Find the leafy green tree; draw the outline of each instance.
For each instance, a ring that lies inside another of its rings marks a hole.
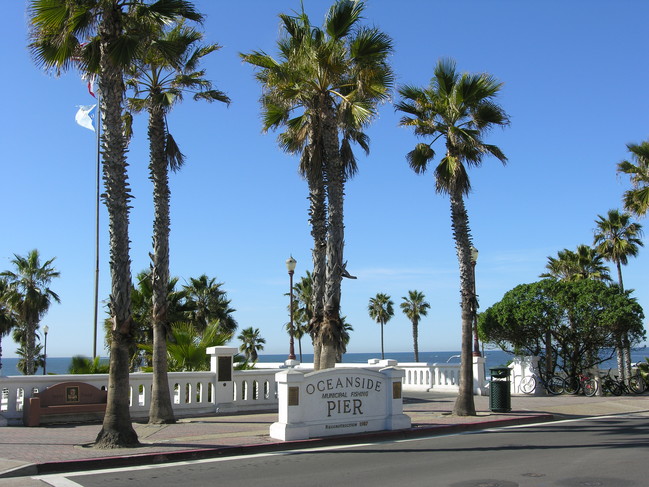
[[[431,142],[421,142],[406,156],[410,166],[417,174],[425,173],[436,154],[433,145],[439,139],[445,142],[445,153],[434,171],[436,192],[450,196],[452,228],[459,263],[462,327],[460,389],[454,408],[454,415],[475,415],[475,407],[473,398],[472,331],[477,308],[471,261],[472,240],[464,197],[469,194],[471,187],[467,168],[480,166],[485,156],[493,156],[504,164],[508,160],[498,147],[484,142],[484,136],[493,127],[503,127],[509,125],[509,118],[503,109],[494,101],[503,85],[488,74],[457,73],[454,60],[440,60],[435,67],[433,77],[428,87],[422,88],[407,85],[398,89],[402,100],[395,105],[396,109],[406,114],[400,119],[400,125],[413,128],[415,135],[428,138]]]
[[[415,362],[419,362],[418,345],[418,325],[422,316],[426,316],[431,305],[425,300],[425,296],[421,291],[413,290],[408,292],[408,297],[402,297],[403,302],[399,304],[403,312],[412,323],[412,327],[414,350],[414,358]]]
[[[591,279],[603,281],[611,281],[608,268],[604,263],[602,255],[595,249],[583,244],[578,246],[575,252],[566,249],[559,251],[556,258],[549,256],[546,268],[548,272],[542,274],[538,277],[556,279],[566,281],[575,281],[585,279]]]
[[[355,173],[356,165],[351,145],[354,141],[368,151],[368,138],[362,131],[376,115],[379,102],[387,101],[394,77],[386,59],[392,51],[392,40],[378,29],[365,27],[360,24],[364,3],[359,1],[339,0],[328,10],[323,28],[313,27],[304,11],[296,16],[280,15],[282,35],[278,43],[280,61],[262,51],[242,55],[244,61],[259,68],[257,78],[264,88],[262,103],[264,131],[284,126],[287,130],[279,136],[280,145],[288,152],[301,154],[300,172],[308,181],[311,207],[309,211],[313,240],[313,300],[311,332],[314,343],[314,365],[316,370],[333,367],[342,345],[343,329],[340,313],[341,280],[347,274],[343,256],[344,244],[343,207],[345,182]]]
[[[243,329],[237,338],[243,342],[238,349],[244,353],[247,362],[255,363],[258,359],[258,351],[264,350],[265,339],[260,336],[260,332],[258,328],[248,327],[250,328]]]
[[[41,264],[40,256],[38,250],[34,249],[25,256],[15,255],[11,262],[14,267],[14,271],[5,271],[0,274],[6,281],[6,290],[4,294],[4,301],[14,312],[18,320],[23,326],[25,335],[24,346],[25,374],[30,375],[35,374],[35,361],[38,355],[37,351],[36,336],[40,321],[49,309],[52,301],[60,302],[59,296],[48,287],[53,279],[59,277],[60,273],[52,265],[55,257]]]
[[[393,301],[391,300],[389,295],[382,293],[378,293],[375,297],[370,298],[368,308],[369,316],[380,325],[381,333],[381,358],[385,359],[384,348],[384,326],[394,315]]]
[[[623,292],[624,290],[621,266],[628,264],[628,258],[637,256],[640,247],[644,245],[641,239],[642,233],[642,225],[631,221],[631,215],[625,212],[621,213],[615,209],[610,209],[606,217],[598,215],[594,237],[595,250],[606,260],[615,263],[618,277],[618,285]],[[616,344],[617,361],[621,379],[626,380],[631,374],[630,346],[626,337],[622,335],[620,343]]]
[[[129,409],[129,347],[131,339],[130,289],[131,283],[128,228],[130,195],[127,174],[126,152],[127,142],[123,115],[125,94],[124,72],[141,53],[158,26],[184,18],[198,21],[202,18],[190,2],[182,0],[159,0],[153,3],[139,0],[30,0],[29,13],[31,28],[30,48],[37,64],[50,71],[60,72],[76,67],[85,73],[96,73],[101,96],[104,199],[108,211],[109,227],[111,283],[110,314],[113,322],[107,407],[102,427],[95,442],[96,448],[112,448],[138,445],[139,441],[132,426]]]
[[[546,364],[555,363],[570,376],[584,370],[611,358],[605,353],[612,348],[621,333],[628,333],[631,343],[638,343],[644,339],[643,311],[636,299],[616,286],[590,279],[567,281],[545,279],[537,283],[521,285],[506,293],[502,300],[481,314],[479,320],[479,332],[483,341],[497,344],[504,350],[513,352],[544,356]],[[546,339],[549,333],[551,340]]]
[[[130,69],[127,84],[134,90],[134,97],[129,99],[129,108],[136,112],[146,111],[149,117],[148,134],[150,146],[150,178],[153,183],[154,217],[153,232],[153,248],[151,274],[153,293],[152,327],[153,331],[153,384],[149,417],[149,424],[175,423],[167,373],[167,361],[166,338],[169,323],[167,289],[170,276],[169,263],[170,205],[169,170],[178,171],[184,163],[184,157],[168,129],[167,117],[174,105],[182,100],[185,92],[192,93],[195,100],[231,102],[223,92],[215,90],[199,68],[202,58],[220,47],[216,44],[201,45],[202,33],[181,23],[169,27],[161,27],[157,36],[152,38],[141,58]]]
[[[483,312],[479,314],[478,325],[479,336],[482,341],[495,344],[504,351],[518,355],[528,355],[539,356],[545,365],[546,376],[553,375],[556,362],[556,352],[553,352],[552,339],[552,329],[560,321],[562,312],[552,295],[558,282],[550,279],[545,279],[538,282],[520,285],[504,294],[502,299]]]
[[[85,357],[80,355],[77,355],[72,357],[70,365],[68,368],[68,374],[105,374],[109,372],[109,364],[102,362],[99,356],[92,358]]]
[[[213,323],[218,322],[223,332],[232,334],[236,331],[238,324],[232,315],[236,310],[230,307],[231,301],[227,299],[227,293],[222,289],[223,283],[217,283],[215,278],[210,278],[204,274],[196,278],[190,278],[188,284],[182,287],[187,295],[187,305],[190,309],[189,314],[190,320],[200,333]]]
[[[628,151],[631,153],[631,161],[624,160],[617,165],[617,172],[629,175],[632,188],[624,193],[623,200],[625,209],[639,217],[645,216],[649,208],[649,142],[643,142],[640,144],[627,144]]]

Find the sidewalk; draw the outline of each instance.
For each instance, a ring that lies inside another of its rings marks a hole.
[[[649,396],[596,397],[572,396],[517,396],[512,398],[512,411],[508,413],[494,413],[489,411],[489,397],[475,397],[477,417],[458,417],[451,414],[455,400],[455,395],[431,393],[408,393],[404,399],[404,412],[412,418],[412,428],[408,430],[371,433],[297,441],[283,442],[269,437],[269,427],[277,418],[277,412],[179,419],[174,425],[152,425],[133,423],[142,446],[132,449],[96,450],[90,447],[101,427],[99,424],[74,424],[32,428],[22,427],[0,427],[0,485],[25,486],[46,485],[24,476],[133,465],[140,465],[268,451],[273,451],[366,441],[440,435],[517,424],[524,424],[573,417],[594,416],[645,411],[649,412]]]

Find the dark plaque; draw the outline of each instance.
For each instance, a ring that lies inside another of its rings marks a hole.
[[[400,382],[393,382],[393,399],[400,399],[402,396],[402,383]]]
[[[71,387],[66,387],[66,403],[77,403],[80,401],[79,392],[79,387],[77,386],[69,386]]]
[[[232,358],[229,356],[218,356],[218,376],[217,381],[220,382],[232,381]]]
[[[299,404],[299,387],[288,387],[288,406],[298,406]]]

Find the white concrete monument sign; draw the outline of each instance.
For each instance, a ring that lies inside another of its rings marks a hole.
[[[307,373],[293,369],[277,373],[279,409],[279,420],[270,426],[270,437],[282,440],[294,440],[353,433],[388,430],[405,429],[411,427],[411,420],[403,411],[401,388],[404,371],[390,366],[379,371],[359,368],[339,368]]]

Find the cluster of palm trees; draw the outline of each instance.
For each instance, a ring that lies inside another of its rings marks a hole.
[[[233,314],[236,310],[232,307],[223,286],[225,284],[203,274],[197,278],[190,277],[183,286],[178,287],[179,278],[174,277],[169,280],[166,289],[167,318],[162,330],[165,336],[167,358],[171,358],[171,346],[176,343],[172,336],[179,330],[191,329],[193,341],[198,344],[206,343],[205,347],[223,345],[231,339],[238,326]],[[143,367],[155,369],[153,357],[156,344],[154,321],[154,289],[151,270],[139,272],[131,291],[131,309],[133,318],[130,371]],[[105,320],[106,344],[110,344],[111,328],[111,320]],[[184,369],[169,365],[167,369],[171,371],[183,371]],[[183,358],[175,357],[175,364],[181,363]],[[201,370],[196,364],[190,370]],[[205,356],[205,368],[210,364]],[[209,340],[205,340],[209,336],[213,337]],[[184,330],[181,335],[186,335]]]
[[[54,258],[41,263],[41,257],[37,249],[33,249],[25,256],[15,255],[11,262],[14,268],[0,273],[0,371],[2,354],[2,337],[8,335],[13,329],[13,338],[21,347],[16,351],[21,358],[18,363],[18,367],[24,374],[31,375],[35,374],[37,368],[43,366],[44,359],[40,342],[39,328],[41,320],[49,309],[52,302],[60,302],[59,296],[49,287],[53,279],[58,278],[60,274],[53,265]]]
[[[316,370],[333,367],[344,349],[345,329],[340,310],[342,277],[350,277],[344,259],[344,193],[347,180],[353,176],[357,169],[352,143],[358,144],[367,154],[370,140],[363,131],[376,116],[378,104],[388,100],[394,78],[388,59],[392,51],[392,39],[377,28],[362,25],[363,1],[337,0],[328,11],[322,27],[313,26],[305,11],[292,15],[279,15],[282,32],[277,45],[278,59],[261,50],[242,54],[242,59],[256,68],[256,77],[264,89],[261,101],[264,130],[281,129],[278,140],[281,149],[300,156],[299,171],[308,183],[310,204],[309,215],[313,245],[312,299],[309,330],[314,346],[314,366]]]
[[[146,111],[149,117],[150,177],[153,182],[154,207],[153,244],[151,275],[153,298],[152,324],[154,377],[149,422],[157,423],[174,422],[168,385],[166,338],[168,322],[169,244],[169,200],[168,169],[175,170],[183,164],[183,157],[169,131],[166,116],[186,92],[198,100],[230,102],[226,95],[212,87],[199,66],[201,58],[217,49],[216,45],[201,45],[202,34],[186,22],[200,23],[203,17],[188,0],[159,0],[152,2],[141,0],[31,0],[29,4],[30,30],[30,48],[36,63],[48,71],[56,73],[74,68],[97,77],[101,102],[102,130],[101,142],[104,189],[103,198],[108,210],[109,222],[111,289],[109,305],[111,320],[110,366],[107,410],[95,446],[110,448],[140,444],[130,421],[128,380],[134,319],[131,310],[131,278],[128,229],[130,199],[126,154],[130,136],[129,111]],[[128,86],[133,89],[129,100]]]
[[[422,316],[427,316],[430,305],[426,300],[425,296],[422,292],[415,290],[410,290],[407,297],[402,297],[402,301],[399,306],[412,324],[414,355],[415,362],[419,362],[418,333],[418,328],[419,322]],[[394,304],[390,296],[384,293],[377,293],[375,297],[370,298],[368,306],[368,311],[370,318],[377,322],[380,326],[381,332],[381,358],[385,359],[384,346],[384,326],[394,315]]]
[[[104,197],[109,217],[111,292],[109,305],[111,318],[110,381],[106,414],[96,444],[99,448],[139,444],[128,413],[128,381],[134,320],[131,310],[131,276],[129,250],[129,191],[126,155],[130,134],[129,112],[147,111],[149,117],[150,167],[155,209],[151,274],[154,382],[149,422],[173,422],[167,376],[166,331],[169,321],[169,198],[168,171],[181,167],[184,158],[169,131],[166,115],[184,93],[192,93],[195,99],[230,102],[225,94],[213,88],[198,65],[201,58],[219,47],[215,45],[201,46],[202,34],[188,23],[203,20],[191,2],[183,0],[30,0],[31,39],[30,48],[38,65],[56,73],[73,68],[97,77],[101,96]],[[313,253],[312,296],[308,331],[314,343],[315,369],[333,367],[345,346],[345,326],[340,311],[342,277],[350,277],[344,258],[344,194],[347,181],[357,170],[352,143],[369,152],[369,139],[364,131],[377,114],[379,104],[388,101],[395,78],[387,59],[393,50],[391,38],[379,29],[362,25],[363,1],[337,0],[328,11],[322,27],[313,26],[304,11],[294,15],[280,15],[282,34],[278,43],[278,60],[260,50],[242,55],[243,60],[257,68],[256,75],[263,88],[262,107],[264,130],[283,129],[278,138],[281,149],[301,156],[299,169],[309,186]],[[441,139],[446,149],[434,171],[436,191],[450,196],[452,223],[460,271],[462,322],[462,370],[456,414],[475,414],[472,393],[471,338],[476,306],[470,258],[471,236],[464,198],[471,188],[467,168],[480,165],[485,156],[493,156],[504,163],[507,159],[497,146],[484,143],[484,135],[493,127],[510,123],[506,113],[494,102],[502,85],[489,75],[459,73],[451,60],[439,61],[429,87],[404,86],[398,90],[402,99],[394,106],[404,114],[400,124],[414,129],[415,135],[426,139],[406,156],[415,173],[424,173],[435,156],[434,144]]]

